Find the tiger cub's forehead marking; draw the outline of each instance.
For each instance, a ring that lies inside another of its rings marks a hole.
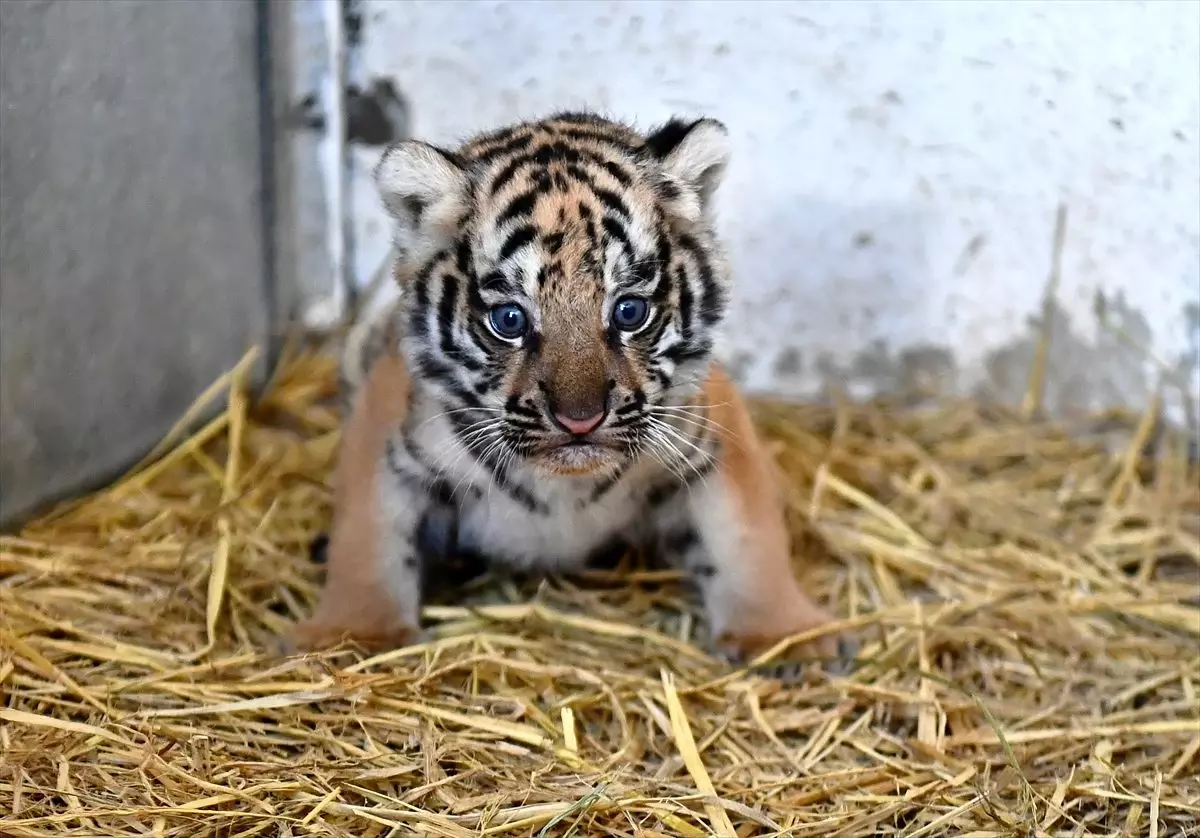
[[[623,256],[626,266],[653,253],[656,216],[653,190],[638,170],[642,139],[622,128],[586,122],[556,121],[532,126],[521,126],[466,146],[461,153],[475,169],[475,202],[476,270],[486,272],[507,265],[521,276],[515,277],[529,296],[551,293],[568,282],[576,293],[589,286],[600,292],[614,281],[613,274]]]

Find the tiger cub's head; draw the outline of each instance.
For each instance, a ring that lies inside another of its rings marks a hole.
[[[664,456],[671,441],[662,421],[702,384],[729,296],[729,272],[712,228],[711,203],[729,157],[727,131],[716,120],[672,121],[647,134],[591,114],[563,114],[478,136],[453,151],[411,140],[387,149],[375,170],[376,183],[393,223],[403,326],[402,350],[418,386],[437,395],[466,445],[492,466],[522,461],[551,474],[606,474],[641,454]]]

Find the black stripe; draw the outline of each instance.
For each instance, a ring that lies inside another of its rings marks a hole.
[[[576,153],[573,160],[566,167],[567,173],[594,189],[605,187],[596,187],[593,174],[600,174],[596,169],[602,170],[616,180],[621,187],[629,187],[632,182],[630,175],[625,172],[614,162],[596,154],[584,150]],[[582,167],[586,165],[591,165],[597,168],[590,171]]]
[[[642,410],[645,404],[645,394],[639,389],[634,391],[632,401],[616,409],[613,413],[619,417]]]
[[[681,557],[693,548],[699,545],[700,541],[699,536],[695,529],[690,526],[684,526],[666,532],[662,537],[662,545],[664,550]]]
[[[647,257],[640,257],[631,264],[629,269],[633,280],[639,285],[644,286],[650,285],[657,277],[657,264],[654,258]]]
[[[532,226],[525,225],[517,228],[510,233],[501,248],[499,256],[500,261],[508,260],[517,250],[531,243],[534,239],[536,234]]]
[[[520,169],[529,163],[529,159],[525,157],[519,157],[506,164],[495,176],[491,181],[489,188],[491,195],[496,195],[512,181]]]
[[[572,179],[587,188],[594,189],[595,187],[591,175],[580,166],[569,162],[564,168],[566,176]]]
[[[621,246],[629,259],[633,261],[636,256],[632,243],[623,225],[616,219],[610,216],[606,215],[602,218],[601,226],[610,239],[616,240]]]
[[[613,161],[605,161],[602,165],[607,172],[623,187],[629,187],[632,183],[632,176]]]
[[[457,380],[456,369],[425,352],[417,357],[414,367],[414,373],[427,380],[431,380],[440,384],[453,396],[466,407],[479,407],[481,403],[479,397],[473,392],[467,389]]]
[[[645,500],[648,507],[652,509],[660,507],[675,494],[679,487],[679,484],[665,484],[651,487],[647,492]]]
[[[420,270],[414,280],[413,287],[416,298],[416,303],[418,307],[426,307],[429,303],[429,284],[432,274],[438,263],[438,259],[436,256]]]
[[[522,416],[540,419],[541,413],[535,409],[527,407],[521,403],[521,399],[519,395],[513,394],[506,400],[505,409],[511,413]]]
[[[685,234],[680,237],[680,244],[689,250],[689,254],[695,262],[700,283],[702,287],[702,295],[700,303],[700,316],[705,325],[712,326],[720,320],[724,309],[724,296],[717,282],[705,251],[693,236]]]
[[[526,148],[532,143],[533,137],[532,133],[522,133],[504,140],[495,145],[472,154],[472,160],[482,163],[488,163],[502,156],[520,151]],[[499,135],[494,140],[500,140],[503,135]]]
[[[500,373],[490,373],[474,384],[473,387],[474,392],[481,396],[494,392],[499,385],[502,377]]]
[[[485,459],[479,461],[487,467],[496,485],[510,497],[529,511],[544,515],[549,513],[549,508],[522,486],[512,482],[508,478],[502,471],[496,455],[490,455]]]
[[[509,277],[502,273],[498,272],[494,272],[483,279],[478,285],[479,290],[498,295],[511,296],[515,294],[518,286],[511,281]],[[483,304],[482,298],[480,298],[481,308]]]
[[[562,247],[564,242],[565,235],[562,231],[544,235],[542,242],[549,256],[556,256]]]
[[[495,223],[495,227],[501,227],[519,217],[527,216],[533,212],[538,195],[538,190],[534,189],[525,192],[510,201],[501,213]]]
[[[476,317],[469,317],[466,322],[465,331],[472,346],[487,359],[491,360],[494,344],[496,337]],[[468,294],[471,301],[471,306],[475,307],[475,299],[479,296],[473,287],[468,286]],[[479,300],[480,307],[475,311],[481,311],[483,301]]]
[[[667,300],[670,290],[670,266],[672,258],[672,248],[668,237],[660,226],[657,232],[658,237],[657,260],[657,281],[653,294],[654,302],[661,304]]]
[[[678,293],[678,309],[681,326],[681,334],[684,340],[691,340],[693,332],[692,328],[694,316],[694,296],[687,277],[686,271],[682,265],[677,265],[675,272],[675,282]]]
[[[619,483],[628,469],[628,465],[621,465],[610,475],[601,480],[594,488],[590,495],[587,503],[595,503],[602,499],[605,495]]]
[[[678,365],[690,360],[702,359],[708,355],[710,350],[710,345],[708,341],[701,341],[696,343],[682,342],[675,343],[663,350],[660,354]]]
[[[619,194],[610,190],[593,185],[591,188],[594,193],[607,210],[619,216],[626,221],[631,220],[631,211]]]
[[[554,162],[579,163],[582,157],[579,149],[561,141],[555,141],[541,146],[534,150],[530,156],[531,160],[542,165],[548,165]]]
[[[581,202],[578,205],[578,210],[580,217],[584,222],[586,234],[589,240],[589,248],[593,251],[600,249],[601,243],[598,229],[595,220],[595,213],[585,203]]]
[[[470,373],[479,373],[486,369],[484,365],[468,354],[466,350],[461,347],[454,346],[453,351],[450,357]]]
[[[452,322],[447,324],[439,320],[439,327],[442,331],[440,345],[443,355],[448,359],[461,366],[469,373],[480,373],[486,368],[484,364],[477,360],[463,347],[457,344]],[[472,337],[472,342],[482,353],[487,354],[486,349],[478,344],[468,329],[468,335]]]
[[[414,306],[409,313],[407,328],[408,334],[421,341],[428,340],[428,323],[426,318],[427,308],[423,307]]]
[[[454,151],[445,149],[438,146],[430,145],[429,148],[442,157],[453,166],[461,169],[466,167],[466,162],[462,156]]]
[[[456,267],[461,275],[468,277],[473,276],[472,265],[471,267],[472,255],[470,240],[465,236],[457,242],[455,256]]]
[[[544,169],[539,169],[531,173],[535,188],[539,194],[548,194],[556,188],[555,181],[548,170]]]
[[[487,310],[487,304],[483,299],[481,294],[479,282],[468,282],[467,287],[467,304],[469,309],[475,313],[481,315]]]
[[[441,348],[447,356],[454,357],[460,352],[453,339],[453,328],[456,318],[459,286],[457,280],[452,275],[442,275],[442,294],[438,309],[438,321],[441,332]]]

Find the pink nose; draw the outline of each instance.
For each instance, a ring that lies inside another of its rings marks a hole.
[[[602,424],[605,418],[605,413],[601,412],[586,418],[578,418],[557,411],[553,414],[557,422],[571,434],[581,436],[592,432]]]

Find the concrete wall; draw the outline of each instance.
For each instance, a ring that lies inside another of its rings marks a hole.
[[[478,129],[564,107],[590,105],[646,125],[676,112],[717,115],[733,130],[736,157],[722,199],[722,222],[741,281],[728,349],[744,381],[754,388],[807,396],[835,383],[858,395],[924,383],[1016,401],[1024,390],[1051,253],[1056,205],[1063,199],[1070,208],[1047,400],[1056,409],[1142,401],[1158,370],[1145,347],[1196,388],[1200,332],[1200,4],[1177,2],[1010,3],[782,2],[398,2],[363,0],[360,66],[364,76],[391,79],[410,99],[416,134],[446,144]],[[367,177],[379,149],[356,147],[353,200],[356,273],[363,282],[386,253],[388,231]],[[1092,310],[1101,296],[1119,329],[1101,329]]]
[[[263,127],[260,92],[258,7],[250,2],[3,0],[0,4],[0,522],[10,522],[44,502],[106,478],[143,455],[206,387],[256,343],[265,343],[276,302],[269,276],[270,244],[264,212]]]

